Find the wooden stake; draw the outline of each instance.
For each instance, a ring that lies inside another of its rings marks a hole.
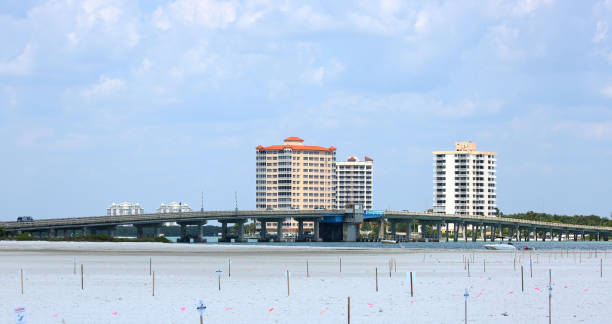
[[[231,277],[231,259],[228,259],[228,277]]]
[[[603,276],[603,259],[600,259],[600,278],[604,277]]]
[[[203,317],[204,316],[200,315],[200,324],[203,324]]]
[[[290,295],[290,274],[288,270],[286,271],[287,281],[287,291],[289,297]]]
[[[516,271],[516,256],[515,254],[514,261],[514,271]]]
[[[306,268],[307,272],[307,278],[308,278],[310,277],[309,272],[309,263],[307,259],[306,266],[307,270]]]
[[[378,272],[376,267],[376,292],[378,292]]]
[[[522,292],[524,292],[524,280],[523,271],[523,267],[521,264],[521,284]]]
[[[81,288],[83,291],[84,287],[84,271],[83,264],[81,264]]]
[[[551,269],[549,269],[549,285],[551,285],[552,279]]]
[[[347,299],[347,314],[348,324],[350,324],[350,295]]]
[[[339,271],[341,274],[342,270],[342,260],[340,257],[339,262]]]
[[[411,271],[410,273],[410,285],[411,297],[413,297],[413,276]]]
[[[218,275],[218,290],[220,291],[221,290],[221,286],[220,281],[221,275]]]
[[[149,262],[149,273],[151,277],[152,274],[152,260],[150,257]]]
[[[486,272],[486,259],[483,259],[483,272],[487,273]]]
[[[468,277],[471,277],[470,272],[470,267],[469,262],[467,265]]]
[[[21,286],[21,293],[23,296],[24,292],[23,277],[23,269],[20,269]]]
[[[155,296],[155,273],[153,270],[152,275],[152,296]]]
[[[532,278],[533,277],[532,274],[533,274],[532,267],[532,261],[530,258],[530,277]]]

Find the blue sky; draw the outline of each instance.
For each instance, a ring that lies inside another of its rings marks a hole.
[[[53,1],[0,1],[0,124],[1,220],[8,220],[23,214],[40,218],[101,215],[111,202],[140,202],[147,211],[154,211],[160,202],[183,201],[200,208],[200,192],[205,191],[205,209],[233,209],[234,191],[238,191],[240,209],[255,208],[255,146],[279,144],[285,136],[302,136],[307,144],[338,147],[338,159],[368,155],[375,161],[375,208],[425,210],[432,205],[432,150],[451,149],[458,140],[475,140],[481,150],[498,151],[498,205],[505,213],[533,210],[567,214],[595,214],[609,216],[612,211],[612,35],[612,1],[503,0],[481,1],[256,1],[166,0],[148,1],[118,0],[98,1],[57,0]]]

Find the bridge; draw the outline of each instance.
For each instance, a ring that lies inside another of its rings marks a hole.
[[[0,222],[0,227],[11,237],[26,233],[41,237],[69,236],[102,233],[114,236],[118,226],[130,225],[136,228],[137,238],[144,238],[144,228],[152,228],[155,237],[160,236],[160,230],[165,223],[177,223],[181,227],[179,242],[189,242],[191,238],[188,234],[187,227],[197,226],[195,242],[203,242],[203,226],[209,221],[218,221],[222,227],[220,242],[245,242],[244,224],[251,220],[261,222],[277,222],[276,234],[267,233],[266,226],[261,226],[259,233],[261,241],[282,241],[283,221],[292,218],[298,222],[298,239],[317,241],[356,241],[360,239],[360,225],[366,222],[378,222],[379,226],[378,239],[384,238],[384,222],[389,224],[391,238],[410,241],[414,225],[418,222],[423,233],[432,233],[431,241],[449,241],[449,233],[453,233],[452,241],[462,240],[467,241],[470,234],[472,241],[476,241],[479,233],[482,240],[493,240],[507,235],[518,241],[534,239],[581,240],[607,240],[612,233],[612,227],[603,227],[543,222],[516,219],[426,212],[394,211],[364,211],[357,205],[351,208],[335,210],[253,210],[213,211],[170,213],[153,213],[136,215],[63,218],[34,220],[30,222]],[[314,222],[313,231],[307,235],[304,231],[303,222]],[[397,226],[402,223],[406,225],[405,235],[398,235]],[[234,224],[238,230],[231,232],[227,224]]]

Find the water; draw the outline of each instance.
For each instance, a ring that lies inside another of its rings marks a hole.
[[[379,242],[257,242],[253,239],[249,239],[249,243],[219,243],[217,236],[206,236],[207,242],[202,244],[235,245],[255,245],[278,246],[313,247],[330,247],[341,248],[345,247],[356,248],[395,248],[418,249],[468,249],[483,250],[485,244],[499,244],[499,242],[442,242],[413,242],[397,244],[383,244]],[[542,250],[612,250],[612,241],[594,241],[576,242],[572,241],[554,242],[549,241],[543,242],[529,241],[531,242],[512,242],[517,248],[523,250],[526,246],[531,249]],[[166,237],[175,243],[178,237]]]

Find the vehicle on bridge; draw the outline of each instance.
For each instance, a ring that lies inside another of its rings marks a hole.
[[[35,220],[30,216],[18,216],[17,218],[17,222],[32,222]]]

